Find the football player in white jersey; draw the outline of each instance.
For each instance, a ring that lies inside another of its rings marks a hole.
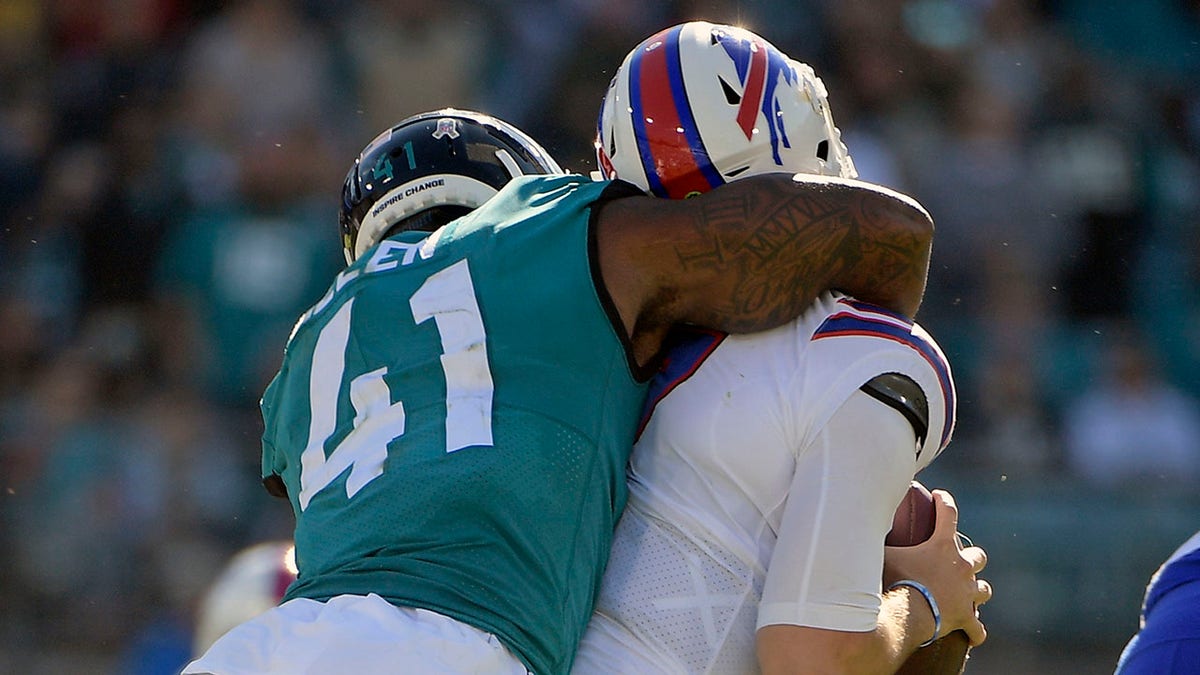
[[[884,539],[911,480],[947,446],[955,422],[955,390],[946,358],[928,333],[904,316],[836,293],[826,293],[797,320],[767,332],[739,336],[704,330],[676,331],[673,347],[650,392],[646,415],[629,467],[629,500],[618,527],[598,602],[576,660],[574,673],[894,672],[918,647],[959,628],[977,645],[987,637],[975,609],[991,597],[990,585],[975,576],[987,562],[982,548],[960,548],[955,537],[957,510],[949,493],[934,491],[938,529],[925,545],[885,551]],[[611,83],[598,120],[597,155],[603,177],[624,179],[659,197],[685,198],[746,176],[782,171],[848,177],[857,175],[830,115],[825,87],[808,66],[791,60],[757,35],[739,28],[691,21],[659,32],[631,51]]]
[[[295,580],[297,572],[292,541],[274,540],[252,545],[240,551],[231,558],[203,595],[197,611],[193,645],[194,656],[200,656],[220,637],[234,627],[280,604],[289,585]]]

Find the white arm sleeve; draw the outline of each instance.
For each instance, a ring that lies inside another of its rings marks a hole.
[[[917,443],[914,430],[901,413],[857,390],[845,401],[808,447],[800,450],[777,541],[769,566],[756,626],[788,624],[855,632],[874,630],[881,601],[883,541],[890,528],[894,514],[917,469]]]

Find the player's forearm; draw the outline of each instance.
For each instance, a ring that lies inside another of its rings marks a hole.
[[[919,614],[919,610],[910,612],[909,599],[900,593],[886,593],[877,626],[874,631],[858,632],[826,630],[800,626],[780,625],[767,626],[759,630],[757,636],[757,654],[762,675],[811,675],[836,673],[850,675],[885,675],[894,673],[928,636],[919,637],[926,627],[922,620],[909,618],[911,614]],[[927,618],[929,635],[933,629],[932,618]]]
[[[761,671],[765,675],[809,675],[833,673],[852,675],[883,675],[894,673],[919,646],[933,634],[935,623],[931,611],[921,594],[905,586],[884,593],[875,630],[860,632],[826,630],[794,625],[772,625],[760,629],[757,634],[757,652]]]
[[[930,215],[917,201],[903,194],[869,183],[841,179],[797,176],[796,181],[822,181],[827,183],[825,190],[842,205],[847,229],[844,242],[848,266],[838,271],[830,283],[831,288],[842,291],[859,299],[877,304],[911,317],[915,316],[923,297],[927,279],[934,227]]]
[[[880,611],[879,625],[876,631],[884,640],[893,671],[923,643],[932,637],[937,626],[931,608],[919,592],[908,586],[900,586],[885,593]]]
[[[708,195],[694,215],[693,226],[697,234],[681,244],[675,254],[690,269],[708,264],[719,270],[705,285],[693,322],[733,332],[757,331],[784,322],[799,314],[821,292],[832,288],[911,316],[917,311],[925,288],[933,231],[932,220],[918,203],[897,193],[862,182],[812,177],[761,176],[721,188]]]

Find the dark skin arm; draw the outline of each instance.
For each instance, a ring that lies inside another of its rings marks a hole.
[[[674,201],[643,197],[622,198],[606,204],[597,216],[597,246],[602,279],[618,310],[639,364],[646,364],[657,354],[668,329],[675,323],[690,323],[730,332],[752,332],[772,328],[796,317],[824,290],[837,290],[912,317],[918,309],[925,286],[934,227],[928,213],[916,202],[897,193],[855,180],[781,174],[748,177],[691,199]]]

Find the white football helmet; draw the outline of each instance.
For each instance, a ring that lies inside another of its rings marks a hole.
[[[287,541],[271,541],[254,545],[241,551],[232,558],[206,592],[200,603],[193,642],[194,656],[200,656],[219,638],[234,627],[264,612],[280,603],[288,587],[297,577],[293,544]]]
[[[628,54],[610,84],[599,115],[596,148],[601,177],[626,180],[659,197],[681,198],[701,193],[740,177],[772,172],[783,172],[856,177],[853,163],[831,117],[825,87],[809,65],[792,60],[761,37],[743,28],[696,21],[670,27],[643,41]]]

